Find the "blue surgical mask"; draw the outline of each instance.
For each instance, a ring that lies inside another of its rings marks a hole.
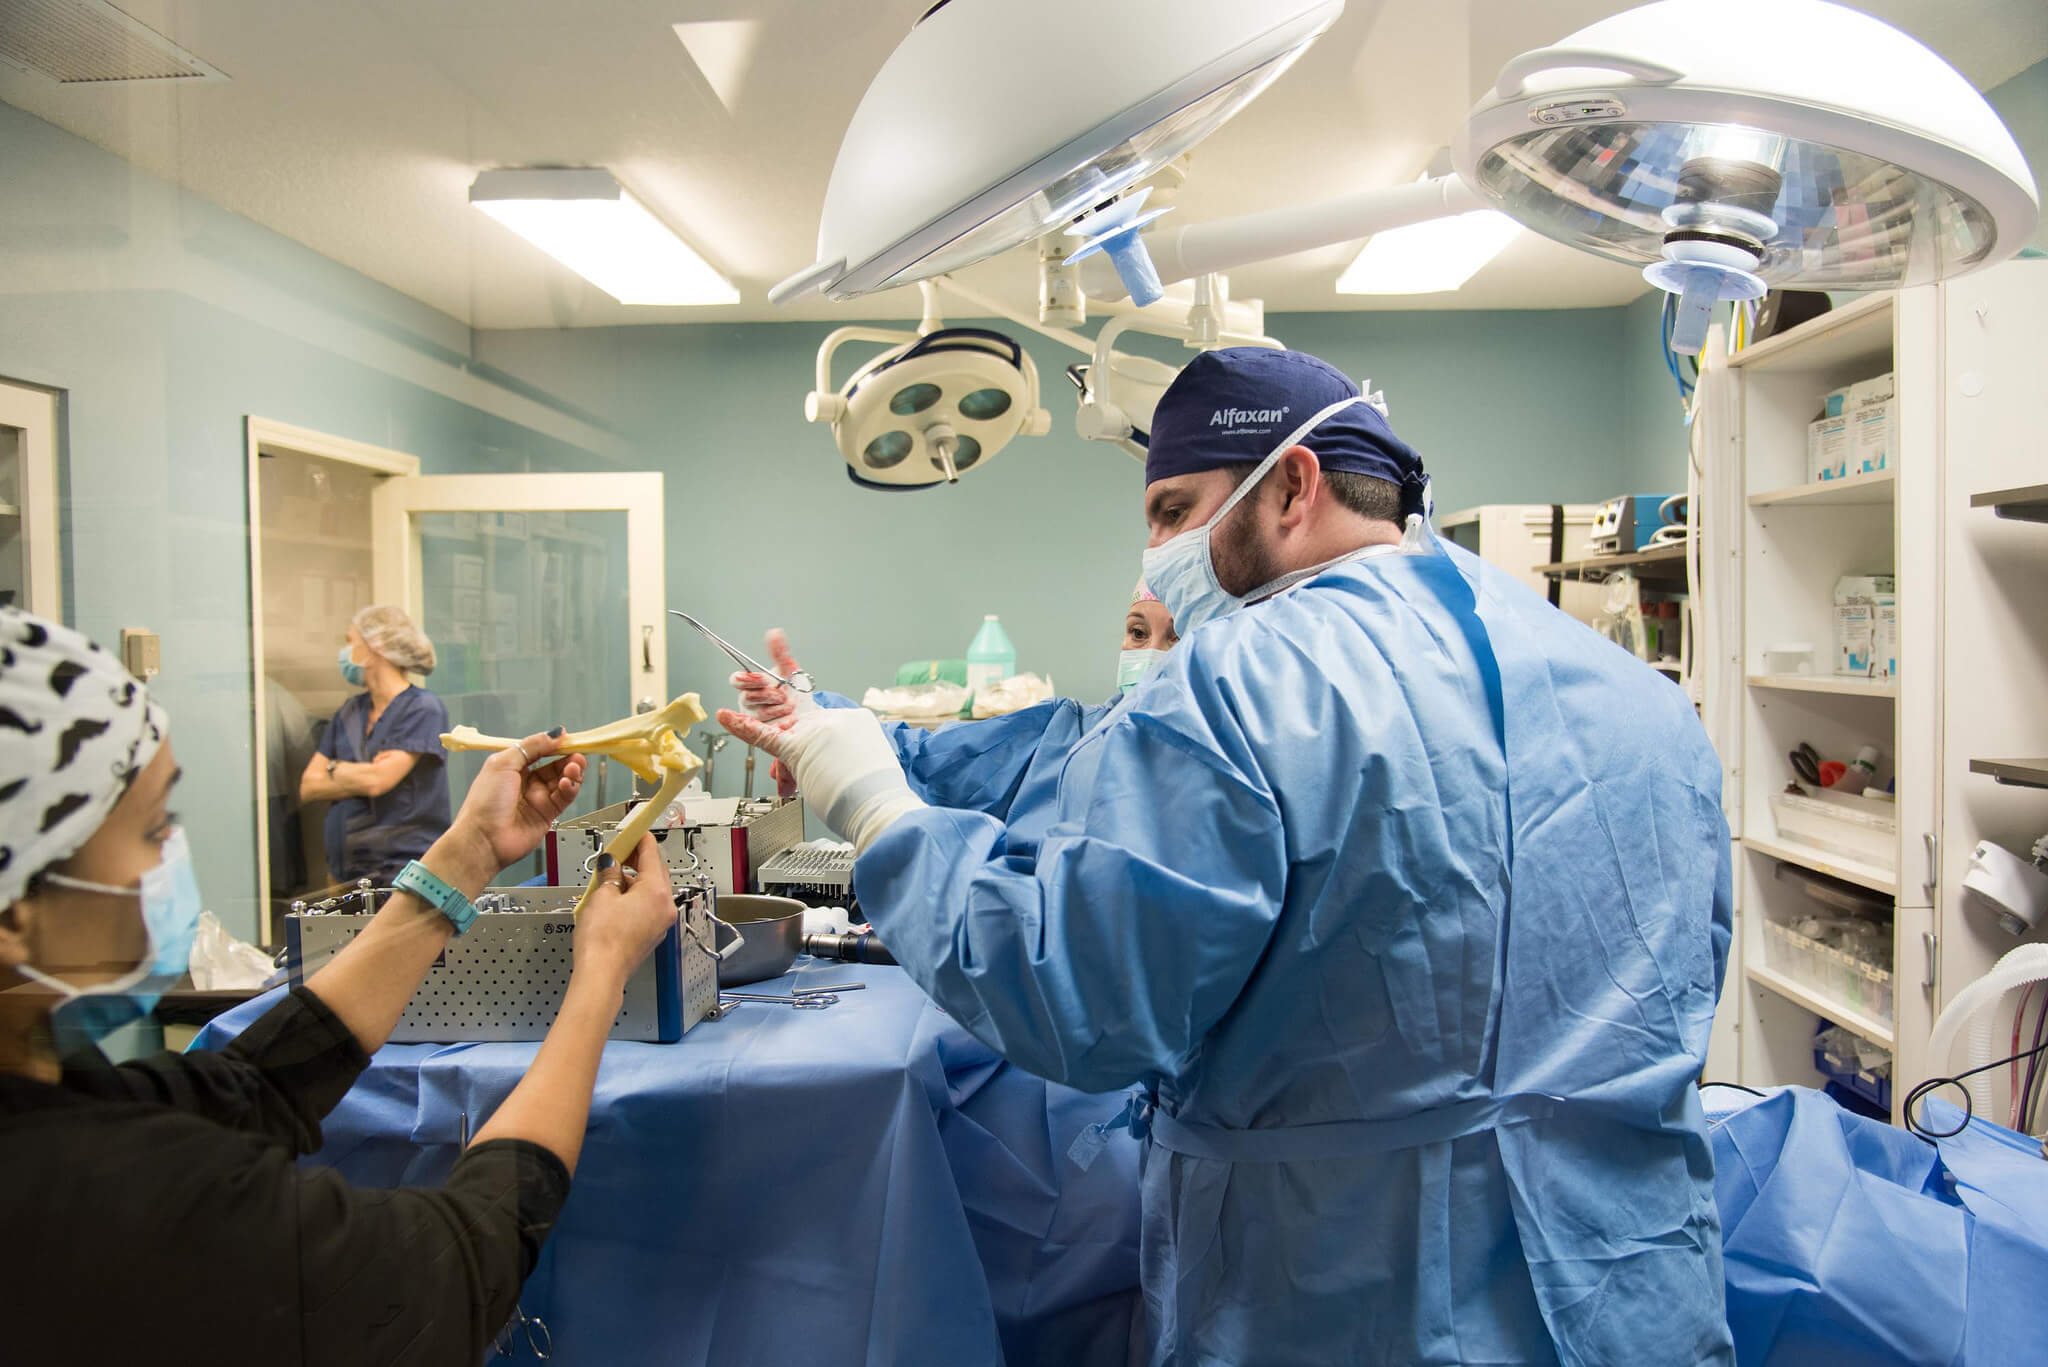
[[[1121,692],[1129,693],[1166,657],[1167,651],[1156,649],[1127,649],[1121,651],[1119,658],[1118,683]]]
[[[149,944],[144,956],[131,971],[112,981],[81,988],[28,965],[16,969],[23,976],[60,992],[66,999],[51,1011],[51,1026],[60,1054],[72,1052],[81,1041],[95,1043],[115,1030],[151,1014],[162,996],[187,970],[202,903],[186,836],[182,828],[173,830],[164,843],[162,862],[142,875],[138,888],[122,888],[50,873],[42,881],[82,891],[138,898]]]
[[[1368,402],[1362,394],[1325,407],[1279,442],[1202,526],[1186,531],[1159,546],[1143,551],[1141,580],[1170,612],[1176,631],[1184,637],[1207,621],[1233,612],[1248,600],[1225,591],[1219,582],[1213,557],[1212,534],[1222,521],[1273,469],[1280,457],[1331,416],[1354,404]]]
[[[352,687],[363,687],[366,681],[366,670],[364,665],[354,662],[351,657],[352,647],[345,644],[338,653],[338,666],[341,677]]]

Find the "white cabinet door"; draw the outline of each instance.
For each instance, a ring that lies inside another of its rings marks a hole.
[[[1961,883],[1978,840],[1993,841],[2025,859],[2033,840],[2048,830],[2048,791],[2003,785],[1970,769],[1972,759],[2034,759],[2048,755],[2048,636],[2043,633],[2042,604],[2048,601],[2048,524],[1999,517],[1993,507],[1972,505],[1973,496],[2048,483],[2048,456],[2041,439],[2042,416],[2048,407],[2048,262],[2024,259],[1942,285],[1942,483],[1939,493],[1943,597],[1940,773],[1939,998],[1943,1006],[2022,941],[2002,930],[1992,909],[1964,896]],[[1994,1120],[2007,1119],[2007,1070],[1990,1075]],[[2013,998],[2008,998],[1994,1026],[1994,1038],[2009,1038]],[[1952,1059],[1928,1061],[1932,1073],[1964,1066],[1960,1047]]]

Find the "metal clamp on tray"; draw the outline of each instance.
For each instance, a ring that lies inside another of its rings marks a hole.
[[[782,851],[759,866],[758,878],[764,894],[794,898],[810,906],[829,906],[845,908],[853,920],[859,920],[852,886],[855,851],[851,848],[820,848],[813,846],[793,846]]]
[[[720,895],[754,891],[759,870],[777,855],[803,839],[804,811],[801,798],[682,798],[688,818],[683,826],[656,825],[651,832],[661,846],[663,859],[673,873],[702,872]],[[612,804],[578,818],[559,822],[550,832],[545,846],[547,875],[549,883],[578,883],[588,874],[588,862],[608,843],[636,804],[630,801]]]
[[[477,919],[467,934],[451,942],[428,973],[390,1037],[393,1042],[537,1041],[543,1038],[558,1013],[573,962],[574,908],[580,889],[573,887],[488,888],[476,901]],[[623,1007],[608,1037],[612,1039],[672,1043],[698,1022],[717,1017],[718,965],[713,893],[699,880],[677,879],[678,925],[636,970],[626,987]],[[323,965],[368,925],[377,906],[392,890],[359,885],[355,891],[317,903],[295,903],[285,922],[287,962],[295,986]]]

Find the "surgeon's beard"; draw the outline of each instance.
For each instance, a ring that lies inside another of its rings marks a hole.
[[[1219,584],[1228,593],[1240,597],[1281,577],[1286,572],[1273,548],[1260,533],[1259,523],[1260,501],[1256,493],[1242,501],[1211,533],[1211,552]]]

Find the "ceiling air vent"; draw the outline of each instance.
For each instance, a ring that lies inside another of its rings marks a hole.
[[[0,62],[63,84],[188,80],[223,81],[226,75],[105,0],[0,0]]]

